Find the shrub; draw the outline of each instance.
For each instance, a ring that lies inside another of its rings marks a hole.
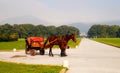
[[[14,34],[9,35],[9,41],[17,41],[18,39],[18,34],[16,33],[12,33]]]
[[[18,34],[17,33],[9,34],[3,33],[5,34],[1,34],[0,37],[0,42],[4,42],[3,41],[5,42],[12,41],[17,41],[18,39]]]

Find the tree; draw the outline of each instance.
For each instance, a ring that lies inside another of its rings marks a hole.
[[[71,26],[63,25],[56,28],[58,34],[56,35],[69,35],[73,33],[77,33],[76,34],[78,37],[80,33],[79,29],[76,29],[78,28]]]
[[[88,34],[89,37],[94,37],[92,38],[96,37],[100,38],[98,37],[102,38],[106,38],[109,37],[107,38],[112,37],[113,38],[118,36],[119,35],[118,31],[119,27],[118,25],[111,25],[113,26],[105,25],[94,25],[89,29]]]
[[[46,37],[47,33],[47,28],[43,25],[37,25],[36,27],[35,25],[36,32],[34,33],[38,36],[44,37],[42,36]]]
[[[119,29],[119,26],[117,25],[111,25],[113,26],[109,26],[108,31],[107,31],[109,35],[109,37],[117,37],[117,33]]]
[[[107,31],[109,26],[107,25],[100,25],[99,32],[100,32],[99,37],[106,38],[108,37],[108,35]]]
[[[48,35],[46,36],[54,36],[58,35],[57,30],[55,26],[48,26],[46,27],[47,29],[47,34],[50,34]]]
[[[79,29],[76,28],[72,26],[63,25],[58,27],[54,26],[48,26],[40,25],[36,25],[36,26],[32,24],[16,24],[12,25],[8,24],[3,24],[5,25],[0,25],[0,41],[14,41],[19,39],[17,38],[23,38],[32,36],[45,37],[53,36],[60,35],[58,36],[64,35],[68,35],[76,32],[76,35],[79,36]]]
[[[119,28],[117,33],[117,37],[119,37],[120,39],[120,28]]]
[[[14,27],[9,24],[4,24],[6,25],[1,25],[0,28],[0,41],[14,41],[18,39],[17,35],[18,36],[19,35],[15,32],[18,32],[13,28]],[[14,36],[13,37],[13,35],[14,35]]]
[[[93,25],[93,27],[92,25],[88,32],[88,37],[93,37],[91,38],[97,37],[97,33],[98,29],[97,31],[97,25]]]

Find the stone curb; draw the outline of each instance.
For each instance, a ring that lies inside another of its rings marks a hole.
[[[67,68],[63,68],[59,73],[66,73],[68,69]]]

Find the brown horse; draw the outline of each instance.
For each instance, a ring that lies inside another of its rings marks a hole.
[[[49,46],[50,50],[49,51],[49,55],[52,56],[53,56],[52,49],[52,48],[54,45],[58,45],[61,50],[61,56],[67,56],[66,53],[66,48],[68,48],[67,44],[70,39],[72,39],[75,43],[76,41],[76,39],[75,34],[71,34],[71,35],[57,36],[54,36],[48,37],[47,41],[49,41],[49,45],[46,46]]]

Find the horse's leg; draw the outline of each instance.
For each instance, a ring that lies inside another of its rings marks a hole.
[[[63,56],[63,51],[61,43],[59,46],[60,50],[61,50],[60,55]]]
[[[64,56],[64,53],[62,48],[61,51],[61,56]]]
[[[64,44],[62,44],[59,46],[61,50],[61,55],[60,53],[61,57],[65,56],[65,53],[64,50],[65,52],[64,48]]]
[[[52,50],[50,46],[49,55],[50,56],[51,56],[51,52]]]
[[[60,48],[61,51],[60,54],[62,57],[62,49]]]
[[[61,48],[61,56],[64,56],[64,50],[65,49]]]
[[[51,46],[50,44],[49,55],[50,57],[51,54]]]
[[[66,54],[66,47],[64,50],[64,56],[68,56]]]
[[[67,56],[66,53],[66,48],[67,44],[65,43],[60,46],[61,50],[61,56]]]
[[[66,49],[61,49],[61,54],[62,58],[63,56],[67,56],[66,53]]]
[[[49,55],[50,56],[54,56],[52,52],[52,48],[53,46],[54,45],[50,46]]]

